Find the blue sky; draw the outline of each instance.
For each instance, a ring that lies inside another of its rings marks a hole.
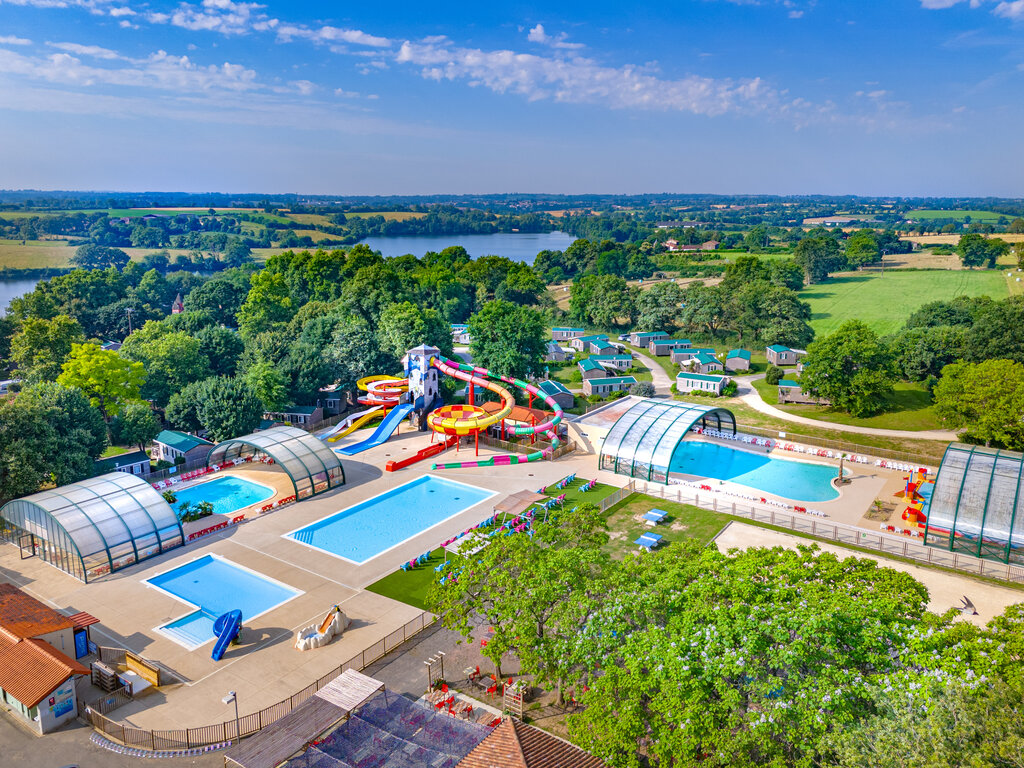
[[[674,2],[398,3],[81,0],[0,0],[0,188],[388,194],[516,192],[706,192],[731,193],[1024,196],[1024,0],[678,0]]]

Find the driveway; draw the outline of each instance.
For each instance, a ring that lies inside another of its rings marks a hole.
[[[736,397],[751,408],[763,413],[789,422],[844,432],[895,438],[905,438],[953,442],[959,439],[955,432],[937,430],[895,430],[865,427],[822,421],[796,415],[777,408],[765,402],[753,386],[753,382],[764,378],[764,374],[733,378],[738,387]]]
[[[651,371],[653,384],[658,397],[671,397],[671,387],[674,383],[661,366],[649,357],[637,351],[635,347],[627,347],[638,361],[645,367]]]

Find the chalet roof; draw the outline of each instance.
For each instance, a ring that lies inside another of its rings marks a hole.
[[[213,443],[197,436],[174,430],[163,430],[156,437],[154,441],[185,453],[199,446],[208,446],[212,448]]]
[[[783,345],[774,344],[768,347],[769,350],[779,353],[790,351],[790,348]]]
[[[590,357],[579,361],[577,364],[583,372],[595,370],[603,370],[603,368],[598,361]]]
[[[0,687],[28,708],[35,707],[55,689],[73,675],[89,675],[89,670],[43,641],[35,638],[11,641],[6,634],[0,633]]]
[[[457,768],[608,768],[604,762],[570,743],[544,731],[512,719],[506,719],[501,723],[463,759],[458,763]]]
[[[9,583],[0,583],[0,627],[16,639],[25,639],[73,627],[73,623],[70,618],[58,612]]]
[[[680,372],[677,376],[677,380],[688,380],[709,381],[717,383],[723,380],[727,379],[727,377],[723,375],[715,375]]]
[[[727,359],[734,358],[740,358],[744,359],[748,361],[751,359],[751,354],[749,351],[740,349],[732,349],[727,354]]]

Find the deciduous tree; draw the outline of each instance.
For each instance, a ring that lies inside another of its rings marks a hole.
[[[79,389],[88,397],[91,405],[98,409],[105,421],[119,414],[128,404],[138,400],[147,374],[142,363],[126,360],[113,351],[104,350],[94,344],[75,344],[57,380],[62,385]]]
[[[545,326],[542,316],[534,309],[496,300],[487,303],[481,310],[470,317],[468,323],[471,336],[470,351],[475,365],[491,370],[495,374],[524,378],[540,371],[542,367],[541,361],[546,347]]]
[[[829,400],[832,406],[859,418],[882,411],[893,384],[891,353],[870,328],[860,321],[846,321],[835,333],[809,345],[800,380],[802,389],[813,396]]]

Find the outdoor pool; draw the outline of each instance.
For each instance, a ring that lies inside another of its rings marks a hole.
[[[185,603],[194,610],[181,618],[158,627],[158,631],[191,650],[195,649],[214,638],[213,623],[218,616],[230,610],[237,609],[241,610],[243,626],[257,617],[299,595],[300,591],[215,555],[207,555],[147,579],[145,583]]]
[[[287,534],[283,536],[353,563],[361,564],[493,496],[497,493],[455,481],[426,475]]]
[[[839,494],[830,481],[837,476],[837,469],[828,465],[778,459],[757,453],[733,449],[726,446],[693,440],[684,440],[675,449],[669,471],[732,482],[791,500],[813,502],[829,501],[838,498]]]
[[[204,482],[194,486],[174,491],[177,500],[173,506],[177,513],[185,503],[195,504],[202,501],[211,502],[215,514],[229,515],[238,510],[268,499],[274,494],[274,490],[267,486],[247,480],[237,476],[229,475]]]

